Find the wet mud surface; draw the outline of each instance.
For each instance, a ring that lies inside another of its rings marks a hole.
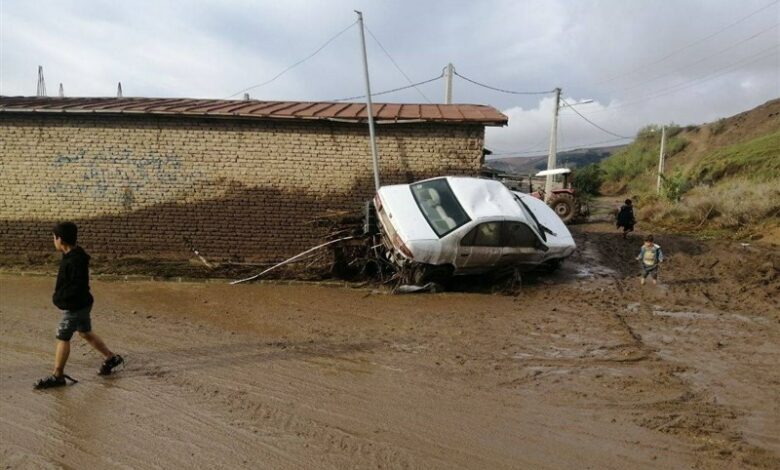
[[[32,382],[50,372],[58,314],[50,302],[53,277],[0,276],[0,462],[3,468],[539,468],[780,468],[780,285],[777,247],[659,237],[669,261],[662,266],[660,285],[640,287],[637,277],[638,236],[625,242],[608,225],[590,224],[577,228],[578,253],[556,275],[528,277],[516,296],[466,293],[390,295],[380,288],[338,288],[313,285],[229,285],[217,283],[116,282],[94,281],[93,327],[115,351],[126,355],[127,367],[112,377],[97,377],[100,358],[81,339],[74,339],[67,373],[81,380],[77,385],[41,392],[32,391]]]

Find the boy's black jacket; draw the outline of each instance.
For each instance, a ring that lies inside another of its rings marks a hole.
[[[76,246],[67,253],[63,255],[60,265],[54,292],[52,299],[54,305],[63,310],[77,310],[92,305],[94,300],[90,292],[89,283],[89,263],[90,257],[81,247]]]
[[[636,224],[632,206],[623,205],[620,210],[617,216],[617,221],[618,227],[623,226]]]

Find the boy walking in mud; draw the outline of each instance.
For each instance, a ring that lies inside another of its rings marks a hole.
[[[636,220],[634,215],[632,202],[631,199],[626,199],[624,204],[618,211],[616,219],[617,219],[616,224],[618,229],[623,228],[623,239],[627,238],[628,233],[633,231]]]
[[[659,245],[654,243],[654,239],[652,235],[647,235],[636,259],[640,261],[642,266],[641,281],[641,285],[644,285],[648,276],[652,278],[653,285],[656,285],[658,276],[659,266],[663,261],[663,254]]]
[[[92,332],[90,314],[94,300],[89,288],[89,263],[90,257],[77,243],[77,225],[71,222],[56,224],[52,231],[55,249],[63,254],[60,264],[54,292],[52,299],[55,306],[63,310],[63,315],[58,327],[56,336],[57,340],[54,369],[52,375],[39,380],[35,385],[35,389],[44,389],[66,385],[66,379],[77,382],[63,372],[70,353],[70,341],[75,331],[106,358],[98,371],[98,375],[110,375],[113,369],[124,362],[123,358],[109,350],[101,338]]]

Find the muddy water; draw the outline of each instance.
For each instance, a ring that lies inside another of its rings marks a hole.
[[[561,274],[527,283],[517,296],[456,293],[391,296],[375,290],[273,285],[228,285],[213,283],[94,282],[93,326],[112,348],[126,356],[127,368],[107,379],[94,375],[101,359],[79,339],[74,340],[67,372],[80,380],[79,384],[43,392],[31,391],[32,381],[49,372],[57,314],[48,302],[53,278],[1,275],[0,330],[0,462],[7,468],[731,468],[777,468],[780,464],[780,371],[780,325],[773,281],[737,282],[738,272],[711,272],[709,256],[727,256],[717,248],[696,252],[682,240],[666,240],[671,261],[662,272],[662,287],[639,289],[631,264],[622,261],[637,249],[595,226],[578,235],[581,251]]]

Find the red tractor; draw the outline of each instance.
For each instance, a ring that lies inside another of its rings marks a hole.
[[[562,175],[563,179],[562,183],[554,181],[551,189],[551,193],[547,202],[550,207],[557,213],[564,223],[569,223],[578,218],[585,218],[590,214],[588,203],[580,197],[571,186],[569,179],[572,170],[566,168],[559,168],[557,169],[541,171],[534,176],[539,177],[555,176]],[[547,188],[543,188],[531,193],[531,195],[542,200],[546,200],[546,192]]]

